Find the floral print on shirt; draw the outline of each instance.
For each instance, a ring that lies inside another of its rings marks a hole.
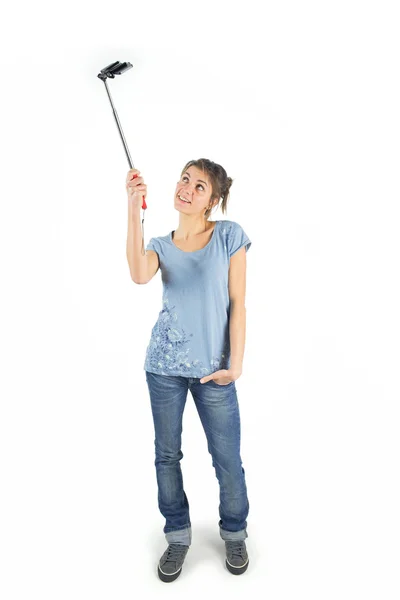
[[[155,325],[152,330],[150,342],[146,351],[145,370],[165,375],[178,375],[196,377],[200,378],[220,369],[228,369],[229,343],[225,340],[225,347],[220,357],[212,358],[209,368],[196,358],[190,362],[188,358],[190,347],[185,348],[193,336],[192,332],[188,334],[177,326],[178,315],[174,310],[175,306],[170,308],[168,298],[164,294],[163,301],[163,308]]]

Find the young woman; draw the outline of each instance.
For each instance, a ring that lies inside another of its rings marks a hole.
[[[249,502],[240,453],[240,416],[235,382],[241,375],[245,341],[245,323],[246,253],[252,244],[239,224],[229,220],[211,221],[207,219],[222,197],[222,213],[226,212],[227,201],[232,181],[222,166],[207,159],[197,159],[186,164],[176,185],[174,203],[179,215],[179,227],[165,236],[150,238],[145,255],[141,254],[140,208],[147,189],[143,179],[137,169],[128,172],[126,185],[129,203],[129,213],[127,255],[132,279],[139,284],[148,283],[160,268],[163,285],[162,309],[152,330],[144,364],[155,430],[155,463],[158,488],[158,501],[160,512],[166,519],[164,533],[169,545],[158,563],[158,574],[162,581],[172,581],[179,576],[192,538],[188,499],[184,491],[180,461],[183,456],[181,449],[182,417],[189,389],[204,429],[220,489],[219,532],[225,543],[227,569],[234,574],[241,574],[247,569],[249,561],[245,542]]]

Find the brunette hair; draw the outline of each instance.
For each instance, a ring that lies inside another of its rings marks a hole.
[[[220,165],[206,158],[202,158],[195,160],[191,160],[186,164],[181,173],[181,177],[190,166],[194,166],[204,172],[210,179],[212,191],[211,192],[210,202],[212,204],[214,200],[222,198],[221,208],[224,215],[227,211],[227,205],[230,188],[233,182],[232,178],[227,176],[226,170]],[[211,214],[212,208],[208,207],[204,214],[206,221]]]

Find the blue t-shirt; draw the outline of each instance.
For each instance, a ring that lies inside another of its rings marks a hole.
[[[172,241],[172,232],[164,236],[151,238],[146,248],[158,253],[163,286],[162,307],[157,320],[151,331],[151,338],[146,351],[144,370],[158,374],[200,378],[221,369],[230,369],[229,321],[230,309],[228,278],[230,258],[244,245],[247,252],[252,243],[240,225],[232,220],[215,221],[215,226],[208,244],[204,248],[191,252],[182,251]]]

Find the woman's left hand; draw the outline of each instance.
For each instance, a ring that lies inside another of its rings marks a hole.
[[[241,371],[231,369],[227,370],[219,370],[211,374],[200,379],[200,383],[205,383],[210,380],[214,380],[219,385],[226,385],[233,381],[237,380],[241,376]]]

